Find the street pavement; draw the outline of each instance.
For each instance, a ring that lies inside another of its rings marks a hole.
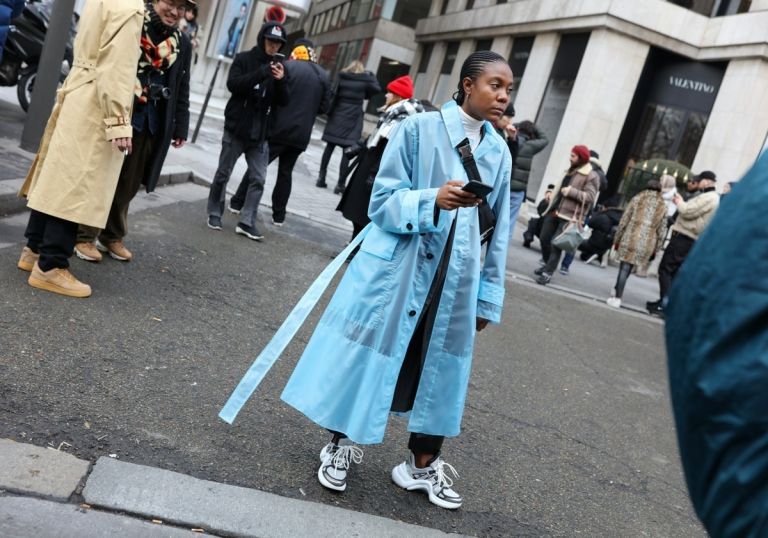
[[[188,182],[140,195],[133,204],[127,245],[137,254],[129,264],[106,259],[100,265],[73,260],[73,272],[94,287],[94,296],[82,301],[55,296],[29,287],[15,264],[23,240],[24,213],[0,219],[0,438],[51,448],[95,465],[63,505],[0,483],[0,536],[8,514],[29,510],[64,517],[89,516],[72,508],[87,502],[94,474],[102,482],[94,498],[97,514],[113,526],[122,513],[133,514],[130,524],[164,517],[175,526],[191,524],[222,534],[267,535],[239,520],[240,530],[190,521],[194,508],[175,519],[167,505],[188,509],[185,490],[215,493],[204,498],[209,522],[246,513],[256,497],[229,496],[233,487],[270,495],[263,517],[274,531],[292,519],[314,522],[316,529],[334,529],[337,524],[366,525],[368,515],[390,530],[401,524],[472,536],[706,536],[691,510],[677,455],[671,416],[661,322],[631,309],[611,310],[601,300],[608,295],[616,269],[587,266],[577,261],[568,277],[555,276],[556,285],[544,288],[531,283],[538,253],[512,242],[509,257],[504,322],[479,334],[461,436],[447,440],[443,454],[461,475],[456,482],[465,505],[453,513],[431,506],[423,495],[399,490],[389,479],[389,471],[406,456],[407,433],[402,420],[392,418],[385,442],[367,448],[363,463],[351,472],[348,490],[340,496],[321,487],[316,479],[319,452],[329,435],[280,401],[279,396],[322,308],[315,311],[233,425],[228,426],[216,417],[236,382],[314,278],[347,241],[351,227],[333,210],[339,197],[313,186],[322,145],[317,128],[311,146],[296,168],[290,211],[285,227],[273,227],[269,218],[272,166],[263,211],[265,242],[252,242],[233,233],[236,217],[225,214],[223,231],[217,233],[205,227],[205,187]],[[169,154],[168,173],[179,173],[187,167],[200,182],[211,179],[218,154],[219,124],[206,122],[198,143]],[[653,279],[632,278],[625,301],[635,307],[655,297]],[[171,484],[171,503],[150,494],[156,484]],[[131,466],[132,472],[115,471],[115,462]],[[359,536],[387,535],[388,530],[364,532]],[[233,179],[245,170],[240,162]]]

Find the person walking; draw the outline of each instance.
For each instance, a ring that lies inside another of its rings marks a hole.
[[[357,237],[363,241],[359,253],[350,263],[282,393],[283,400],[332,433],[331,441],[321,449],[317,478],[324,487],[338,491],[346,491],[351,463],[361,463],[364,451],[357,444],[381,443],[390,412],[409,413],[409,456],[390,472],[393,482],[406,490],[424,490],[432,504],[454,510],[463,503],[449,474],[456,472],[441,455],[444,437],[458,436],[470,373],[475,335],[490,323],[499,323],[503,306],[508,237],[510,158],[505,143],[490,123],[499,117],[507,106],[513,80],[506,58],[487,50],[470,54],[463,64],[455,100],[443,105],[439,113],[415,114],[403,120],[385,149],[374,184],[369,209],[371,224]],[[468,160],[470,151],[480,177],[493,188],[486,201],[498,220],[483,257],[478,207],[483,201],[463,188],[468,174],[459,153],[459,147]],[[219,416],[231,423],[244,401],[239,385]]]
[[[226,194],[226,187],[236,162],[244,153],[248,169],[249,182],[235,232],[252,240],[261,241],[263,236],[256,223],[258,208],[263,192],[269,158],[269,149],[267,141],[268,118],[273,104],[281,105],[287,103],[288,98],[286,89],[284,65],[273,58],[287,41],[284,27],[274,21],[263,24],[257,37],[257,45],[249,51],[237,54],[232,64],[226,85],[232,94],[225,108],[225,123],[219,163],[210,188],[207,206],[207,226],[214,230],[221,230]]]
[[[335,88],[332,102],[322,140],[326,142],[326,146],[322,156],[319,175],[315,185],[320,188],[327,188],[326,178],[328,165],[334,149],[338,146],[342,148],[342,153],[338,181],[333,193],[340,194],[344,191],[347,172],[348,159],[344,154],[343,149],[357,144],[362,134],[364,111],[362,107],[364,101],[379,93],[381,89],[380,85],[373,73],[365,71],[362,63],[356,60],[349,64],[339,73]]]
[[[537,277],[536,282],[542,285],[548,284],[561,258],[562,251],[552,244],[552,239],[561,233],[569,222],[583,222],[584,216],[594,203],[599,191],[599,177],[595,174],[591,174],[592,170],[589,162],[590,158],[589,149],[583,145],[577,145],[572,148],[570,155],[570,166],[565,175],[555,189],[556,195],[546,212],[542,224],[540,239],[544,265],[534,272]]]
[[[27,241],[17,265],[20,269],[30,272],[28,283],[34,287],[67,296],[84,298],[91,295],[91,287],[75,278],[69,270],[69,258],[73,253],[79,223],[101,228],[105,226],[125,155],[130,154],[132,147],[130,118],[145,8],[141,0],[87,0],[79,22],[79,29],[74,45],[74,60],[71,70],[58,94],[36,156],[19,194],[27,197],[27,204],[31,211],[25,234]]]
[[[75,252],[80,259],[98,263],[102,258],[101,250],[114,259],[127,262],[133,258],[133,254],[122,242],[128,231],[127,217],[130,203],[144,183],[147,194],[156,187],[169,147],[182,148],[187,138],[189,122],[189,85],[192,48],[189,40],[177,27],[187,10],[195,6],[191,0],[155,0],[147,5],[141,40],[141,56],[139,61],[131,122],[133,138],[133,150],[123,163],[105,229],[79,224]]]
[[[407,75],[395,79],[388,84],[386,96],[381,115],[376,128],[370,135],[358,155],[358,163],[337,207],[346,219],[353,223],[353,240],[370,221],[368,210],[373,184],[379,169],[381,159],[388,142],[394,134],[397,127],[403,120],[411,115],[424,111],[424,108],[419,101],[413,98],[413,80]]]
[[[650,180],[645,189],[633,197],[624,212],[614,238],[614,247],[617,251],[620,264],[613,295],[605,301],[608,305],[615,308],[619,308],[627,280],[634,267],[645,267],[662,247],[667,230],[666,217],[667,210],[661,192],[661,183],[656,180]]]
[[[269,154],[269,163],[279,158],[276,182],[272,194],[272,223],[280,227],[285,222],[287,205],[292,187],[292,172],[299,157],[308,147],[316,116],[328,111],[331,97],[331,86],[329,77],[325,69],[317,65],[312,42],[304,38],[297,40],[289,60],[285,65],[286,81],[285,91],[288,97],[285,105],[277,105],[274,110],[268,136]],[[250,181],[247,170],[230,202],[229,210],[237,215],[243,206]]]
[[[712,218],[719,204],[720,197],[716,191],[715,174],[710,171],[705,171],[694,177],[700,191],[686,201],[679,194],[674,197],[673,201],[677,207],[677,216],[672,229],[672,235],[659,265],[658,274],[660,297],[657,301],[646,303],[646,308],[650,314],[663,317],[668,295],[672,282],[696,240]]]
[[[12,20],[20,16],[25,5],[25,0],[0,0],[0,63],[2,60],[4,47]]]
[[[525,120],[515,125],[516,131],[516,142],[517,148],[516,155],[513,161],[513,170],[510,184],[511,188],[510,201],[510,223],[509,237],[511,241],[520,209],[525,199],[530,174],[534,157],[548,145],[549,141],[545,134],[538,129],[531,120]]]

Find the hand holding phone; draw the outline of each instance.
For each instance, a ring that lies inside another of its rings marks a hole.
[[[473,194],[479,198],[484,198],[493,191],[493,186],[482,182],[476,181],[470,181],[463,185],[462,190],[469,192]]]
[[[285,55],[281,53],[278,52],[272,55],[272,63],[283,63],[285,59]]]

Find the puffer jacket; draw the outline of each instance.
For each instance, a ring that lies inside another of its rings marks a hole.
[[[693,239],[697,239],[712,218],[719,205],[720,197],[713,187],[701,192],[696,196],[686,201],[681,202],[677,205],[678,215],[672,230],[682,234]]]
[[[521,133],[517,136],[518,149],[514,161],[514,166],[510,186],[512,192],[517,192],[526,191],[534,156],[541,151],[548,145],[549,141],[543,133],[539,132],[539,138],[529,138]]]
[[[339,76],[327,122],[323,135],[321,140],[345,147],[353,146],[361,137],[363,126],[364,111],[362,107],[363,101],[381,92],[380,85],[373,73],[367,72],[359,73],[351,73],[341,72]]]

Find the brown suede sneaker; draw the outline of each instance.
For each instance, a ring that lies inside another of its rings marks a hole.
[[[40,269],[36,261],[28,280],[29,285],[36,288],[71,297],[83,298],[91,296],[91,287],[81,282],[70,273],[68,269],[62,268],[55,268],[45,272]]]
[[[107,252],[112,258],[121,261],[131,261],[133,255],[124,245],[122,241],[118,240],[113,242],[108,243],[105,245],[98,241],[96,247],[103,252]]]
[[[17,264],[17,267],[22,270],[30,273],[33,269],[33,267],[39,258],[39,254],[34,253],[29,247],[25,246],[22,250],[21,255]]]
[[[77,243],[74,250],[77,257],[86,261],[97,263],[102,260],[102,255],[96,247],[96,242],[80,242],[82,243]]]

